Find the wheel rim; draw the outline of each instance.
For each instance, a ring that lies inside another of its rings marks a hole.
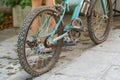
[[[109,15],[108,16],[106,19],[103,15],[102,6],[100,3],[100,0],[96,0],[96,2],[94,8],[92,12],[92,16],[91,21],[92,19],[91,24],[92,28],[90,29],[92,29],[92,33],[93,33],[95,38],[100,41],[101,40],[105,39],[105,37],[107,34],[107,32],[109,28],[108,29],[109,25],[109,19],[110,19]],[[108,15],[109,13],[109,6],[108,4],[107,6],[108,2],[107,0],[106,1],[107,5],[106,3],[107,7],[106,5],[107,9],[107,13]]]
[[[32,34],[31,30],[28,31],[28,35],[25,36],[27,36],[25,42],[25,47],[24,45],[25,50],[24,52],[25,54],[24,55],[26,56],[25,60],[26,58],[26,62],[29,67],[34,71],[37,72],[41,72],[45,70],[47,70],[45,69],[53,64],[50,63],[53,63],[53,58],[54,60],[53,56],[54,58],[56,51],[56,47],[54,46],[50,47],[52,48],[52,51],[48,53],[49,52],[38,52],[38,48],[39,44],[43,44],[44,46],[45,40],[50,34],[52,32],[55,25],[51,25],[52,23],[56,23],[55,20],[56,22],[55,18],[56,20],[55,16],[51,15],[54,14],[50,12],[52,11],[48,12],[50,11],[46,11],[42,12],[43,13],[37,15],[36,17],[38,18],[39,16],[39,26],[43,26],[42,25],[47,18],[50,17],[50,18],[47,22],[49,23],[44,25],[46,26],[44,26],[41,30],[43,31],[40,31],[40,33],[36,39],[33,38],[33,34]],[[30,48],[32,47],[28,47],[28,44],[27,46],[26,41],[30,41],[30,42],[34,41],[35,39],[37,42],[33,44],[38,44],[33,46],[35,47]],[[30,29],[31,29],[32,26],[30,26]]]

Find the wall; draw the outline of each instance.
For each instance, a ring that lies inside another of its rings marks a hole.
[[[31,8],[29,7],[24,8],[26,9],[21,9],[21,7],[19,6],[15,6],[13,9],[13,22],[14,20],[13,25],[15,27],[20,27],[23,22],[24,19],[29,12],[30,12]]]

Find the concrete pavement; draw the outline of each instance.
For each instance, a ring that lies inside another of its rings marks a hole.
[[[106,41],[99,45],[94,45],[93,43],[87,44],[78,44],[71,49],[71,47],[67,47],[62,53],[58,63],[56,65],[52,70],[38,77],[34,78],[32,77],[24,71],[21,67],[17,58],[16,47],[17,35],[14,35],[13,37],[6,39],[0,41],[0,80],[120,80],[120,40],[120,28],[119,30],[120,26],[118,25],[115,29],[111,31],[109,38]]]
[[[101,44],[88,49],[86,51],[82,52],[81,56],[78,56],[71,61],[70,64],[69,64],[62,69],[56,72],[52,75],[46,79],[44,79],[40,78],[42,77],[38,78],[32,80],[41,80],[39,79],[44,80],[120,80],[120,75],[119,77],[120,73],[120,30],[118,29],[112,31],[110,36],[109,36],[108,40]]]

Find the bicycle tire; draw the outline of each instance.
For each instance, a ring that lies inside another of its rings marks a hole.
[[[100,0],[96,0],[93,5],[91,12],[90,11],[90,16],[87,17],[87,22],[89,35],[92,41],[96,44],[98,44],[104,42],[107,38],[111,29],[110,25],[111,26],[110,24],[112,20],[112,4],[111,0],[106,0],[107,4],[107,6],[108,10],[107,8],[108,12],[107,15],[108,13],[108,19],[106,24],[105,29],[101,34],[103,34],[99,37],[98,38],[97,31],[95,32],[93,28],[94,27],[95,29],[95,26],[92,25],[94,21],[95,22],[97,23],[97,22],[96,18],[95,20],[93,19],[95,15],[92,14],[95,14],[95,10],[97,2],[97,1],[101,1]],[[100,24],[99,20],[98,19],[98,24]],[[100,4],[100,3],[99,2],[99,4]],[[99,10],[99,9],[98,8],[98,10]],[[95,24],[95,23],[94,22],[94,24]]]
[[[62,39],[58,41],[57,45],[55,47],[55,51],[53,55],[52,56],[51,60],[47,65],[42,68],[38,70],[36,70],[32,69],[26,58],[27,58],[26,54],[27,54],[25,51],[26,38],[28,34],[28,30],[29,30],[32,23],[34,19],[37,15],[42,13],[46,11],[48,11],[51,13],[48,13],[52,15],[56,18],[54,19],[59,19],[59,15],[55,8],[53,7],[42,6],[42,7],[37,8],[29,13],[24,20],[24,21],[19,33],[17,45],[18,45],[17,51],[18,53],[18,57],[21,65],[24,70],[28,73],[35,77],[40,75],[52,69],[59,58],[60,52],[61,54],[61,49],[63,44],[63,40]],[[62,22],[59,27],[62,28],[58,30],[59,34],[62,34],[63,32],[63,27]]]

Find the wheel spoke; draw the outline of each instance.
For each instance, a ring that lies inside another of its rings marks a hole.
[[[110,0],[106,0],[106,4],[107,12],[106,10],[108,18],[104,17],[103,11],[101,10],[103,10],[102,7],[100,0],[96,0],[95,4],[92,11],[92,15],[89,17],[88,18],[88,22],[89,24],[87,25],[91,27],[88,28],[89,34],[90,32],[90,37],[93,41],[93,42],[97,43],[97,44],[102,42],[105,41],[108,35],[108,33],[110,29],[109,25],[110,27],[109,23],[110,24],[111,17],[110,17],[112,14],[111,10],[112,12],[112,8],[110,4],[111,3],[107,3],[111,1]]]
[[[54,57],[58,57],[61,50],[62,44],[62,40],[58,41],[58,43],[55,45],[47,45],[47,40],[49,36],[53,30],[54,26],[56,25],[56,21],[59,19],[56,10],[53,9],[55,8],[47,7],[41,7],[37,9],[36,9],[29,14],[28,15],[24,21],[24,22],[21,28],[18,39],[18,54],[20,62],[23,68],[29,73],[34,76],[39,76],[39,75],[44,73],[51,69],[55,63],[56,63],[58,59]],[[36,32],[36,35],[38,36],[33,37],[32,27],[33,28],[35,27],[32,25],[37,19],[38,26],[34,26],[39,28],[38,32]],[[60,29],[55,35],[57,38],[58,34],[61,35],[63,31],[60,31],[64,29]],[[58,26],[61,27],[62,27],[62,23]],[[56,45],[58,44],[59,42],[59,45]],[[56,48],[60,47],[59,48],[59,49]],[[56,14],[54,14],[55,12]],[[45,9],[42,9],[43,8]]]

